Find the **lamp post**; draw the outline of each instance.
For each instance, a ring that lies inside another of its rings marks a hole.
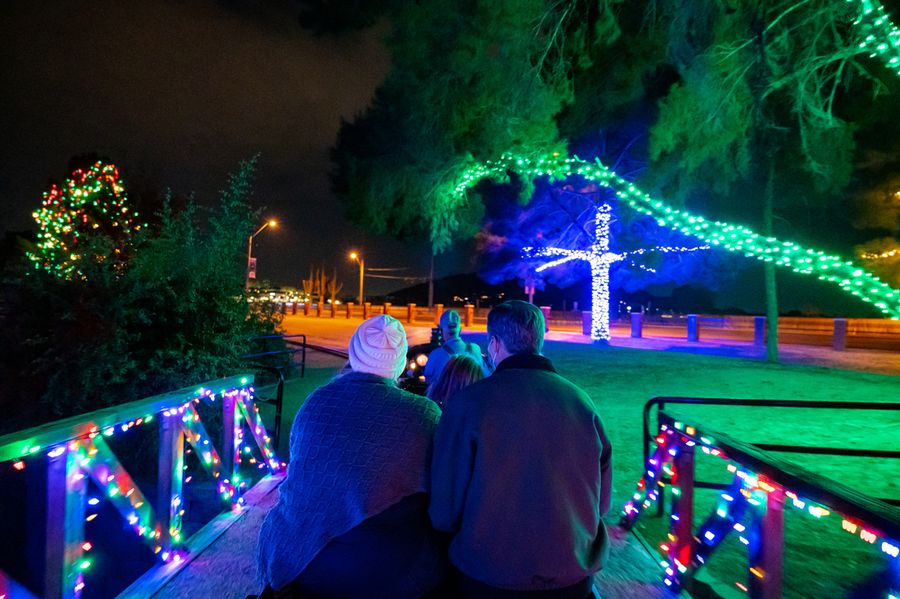
[[[245,289],[249,291],[250,283],[250,276],[252,261],[252,247],[253,239],[269,226],[274,228],[277,224],[277,221],[273,219],[266,222],[255,232],[249,236],[248,243],[247,266],[245,280]]]
[[[353,251],[349,254],[349,258],[356,261],[359,265],[359,305],[363,305],[364,301],[364,275],[365,265],[364,260],[358,252]]]

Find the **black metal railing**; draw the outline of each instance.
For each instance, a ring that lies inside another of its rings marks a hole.
[[[263,395],[261,389],[266,388],[260,386],[256,400],[259,403],[273,405],[275,410],[273,432],[274,446],[279,448],[282,421],[285,372],[297,367],[296,356],[300,356],[299,368],[301,378],[305,377],[307,338],[305,334],[278,334],[255,337],[250,342],[262,345],[263,351],[242,356],[249,364],[256,368],[271,373],[275,378],[275,392],[274,397]],[[277,345],[276,349],[264,349],[269,345]]]

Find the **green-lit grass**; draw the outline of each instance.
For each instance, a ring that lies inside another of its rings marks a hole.
[[[614,449],[614,491],[616,511],[621,508],[642,472],[641,415],[644,402],[655,396],[669,396],[870,401],[900,401],[900,378],[812,367],[776,366],[732,358],[548,343],[545,351],[562,374],[589,392],[599,408]],[[744,441],[896,450],[900,420],[896,413],[849,413],[845,411],[703,406],[669,406],[689,423],[707,427]],[[785,597],[839,597],[885,562],[880,551],[841,529],[841,521],[833,516],[818,520],[797,510],[786,508]],[[900,460],[783,454],[782,458],[793,460],[815,473],[827,476],[874,497],[900,498]],[[705,574],[740,595],[733,582],[747,583],[746,549],[734,538],[724,542],[707,564]],[[698,453],[697,479],[730,482],[723,460]],[[695,527],[708,517],[714,508],[715,492],[699,491],[695,503]],[[662,539],[668,522],[645,513],[638,522],[650,538]]]
[[[641,418],[643,403],[655,396],[676,396],[877,401],[899,401],[900,378],[815,367],[775,366],[734,358],[547,342],[545,351],[562,374],[586,390],[597,404],[614,447],[614,519],[642,472]],[[691,406],[669,406],[688,422],[718,430],[743,441],[896,449],[900,420],[885,413],[861,413]],[[841,529],[840,521],[830,516],[820,521],[792,509],[786,509],[785,597],[840,597],[848,586],[860,581],[885,561],[878,548],[867,545]],[[813,471],[877,497],[900,498],[900,460],[784,455]],[[317,357],[307,369],[306,378],[290,381],[286,387],[280,456],[286,456],[289,429],[297,409],[311,390],[329,380],[343,363],[342,359]],[[709,562],[705,574],[740,596],[734,582],[746,583],[746,549],[735,538],[728,538]],[[697,478],[729,483],[724,461],[698,453]],[[696,497],[695,526],[712,512],[716,493],[700,490]],[[663,537],[669,520],[659,520],[647,514],[638,521],[649,536]]]

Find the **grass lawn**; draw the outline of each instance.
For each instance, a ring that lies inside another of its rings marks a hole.
[[[769,365],[735,358],[550,343],[544,349],[562,374],[586,390],[598,405],[614,449],[614,506],[621,508],[642,473],[641,412],[644,402],[655,396],[836,400],[897,402],[900,397],[900,378],[815,367]],[[717,406],[669,406],[685,420],[749,442],[786,443],[896,450],[900,423],[900,414],[884,412],[853,414],[846,411],[733,408]],[[884,553],[842,530],[840,520],[833,516],[820,520],[786,507],[785,597],[839,597],[885,563]],[[874,497],[900,498],[900,460],[781,454],[812,471],[834,479]],[[734,538],[728,538],[708,562],[706,575],[737,596],[743,596],[733,582],[746,583],[746,548]],[[697,479],[731,482],[723,460],[697,453]],[[698,491],[695,502],[695,526],[704,521],[715,507],[716,491]],[[662,541],[668,522],[645,513],[638,522],[646,536]]]
[[[614,448],[614,508],[617,512],[632,493],[642,470],[642,407],[647,400],[656,396],[876,401],[895,402],[900,398],[900,377],[814,367],[771,365],[737,358],[573,344],[547,341],[544,352],[555,364],[560,373],[586,390],[596,403]],[[843,411],[731,408],[712,406],[670,406],[688,422],[723,432],[746,442],[788,443],[880,449],[897,449],[900,415],[879,412],[856,415]],[[884,554],[842,530],[840,520],[832,516],[819,520],[786,507],[785,597],[838,597],[884,563]],[[799,455],[782,455],[819,474],[833,478],[874,497],[900,498],[900,461]],[[744,596],[733,583],[746,583],[746,549],[735,539],[728,538],[708,562],[704,576],[717,582],[717,590],[731,589],[735,596]],[[327,357],[308,368],[306,377],[287,385],[281,454],[287,456],[287,435],[296,409],[312,389],[328,380],[342,363],[340,359]],[[697,479],[729,482],[724,461],[697,453]],[[713,509],[716,492],[698,491],[695,504],[695,525],[703,521]],[[668,519],[661,521],[645,513],[638,523],[648,537],[664,535]],[[484,346],[484,335],[465,335]]]

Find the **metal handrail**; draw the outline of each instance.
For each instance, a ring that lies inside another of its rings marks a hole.
[[[663,396],[652,398],[645,403],[643,410],[643,459],[645,464],[649,457],[652,437],[656,434],[650,427],[650,416],[653,406],[657,407],[657,425],[655,430],[659,430],[659,413],[663,411],[666,404],[693,404],[727,406],[770,407],[816,409],[882,410],[889,411],[900,411],[900,403],[892,402],[870,402],[807,400],[737,399],[727,398],[700,398]],[[830,455],[842,455],[860,457],[900,457],[900,451],[891,451],[792,445],[754,444],[758,448],[776,451]]]
[[[301,354],[300,371],[300,378],[305,377],[306,351],[308,346],[306,334],[276,334],[251,338],[251,341],[280,340],[291,348],[248,354],[241,357],[254,367],[272,373],[277,377],[276,396],[274,400],[275,410],[275,421],[273,429],[273,436],[275,447],[279,447],[282,427],[281,423],[283,410],[284,380],[284,366],[273,366],[262,363],[258,360],[276,356]],[[267,399],[265,403],[271,403]]]

